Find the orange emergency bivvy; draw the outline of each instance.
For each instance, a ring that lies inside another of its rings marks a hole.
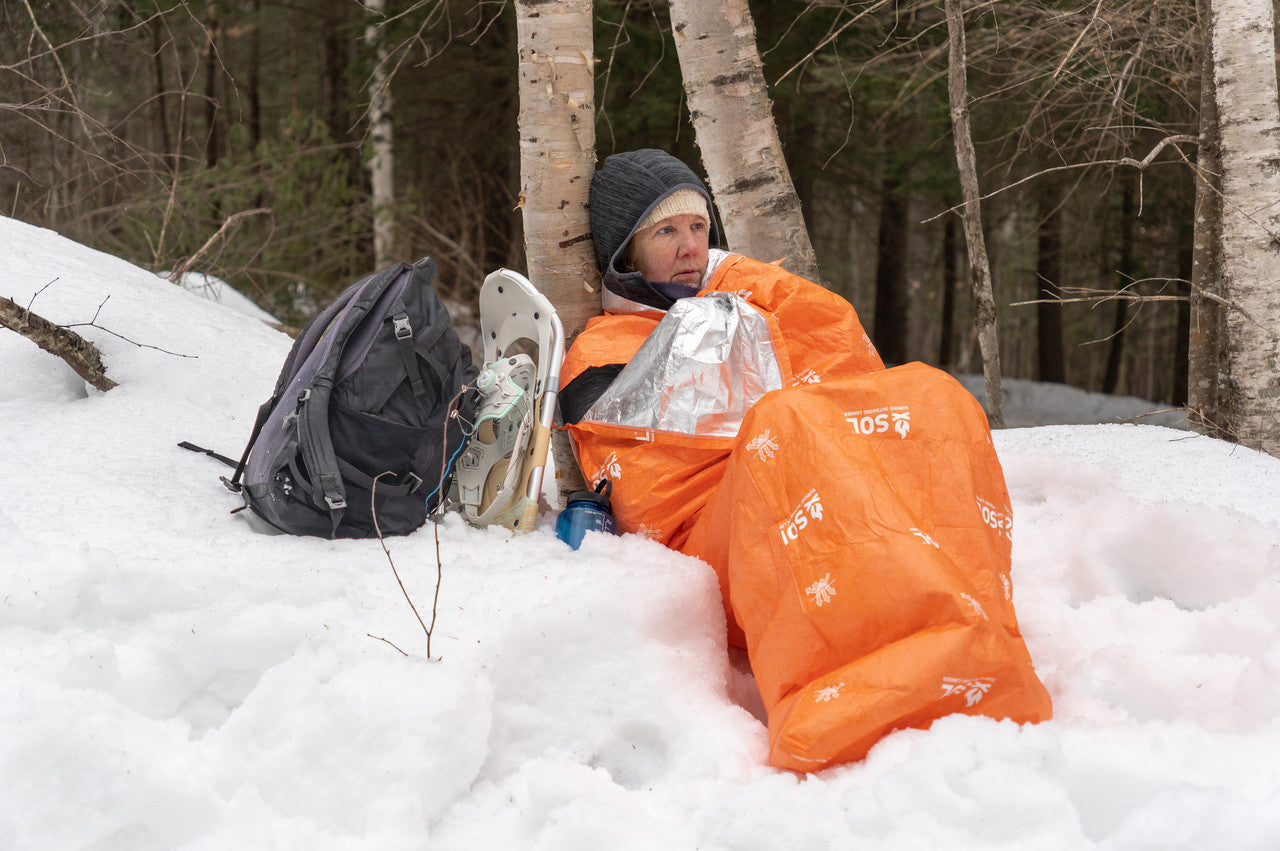
[[[720,580],[731,642],[746,648],[769,719],[770,763],[808,772],[862,757],[875,742],[896,728],[925,728],[936,718],[956,712],[1024,722],[1047,720],[1052,707],[1019,633],[1010,595],[1011,515],[1009,498],[984,414],[975,399],[947,374],[918,363],[886,370],[846,300],[771,264],[729,254],[697,297],[678,300],[669,310],[596,317],[576,340],[561,371],[563,386],[592,366],[628,364],[580,421],[568,425],[583,474],[593,483],[610,477],[618,529],[646,535],[711,564]]]

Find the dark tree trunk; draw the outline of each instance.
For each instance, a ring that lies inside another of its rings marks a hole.
[[[249,142],[252,149],[256,150],[262,139],[261,88],[261,29],[262,25],[261,0],[251,0],[251,14],[248,67],[247,94],[249,113],[248,127],[249,131]]]
[[[155,120],[160,136],[160,147],[166,160],[172,169],[176,168],[177,154],[173,147],[172,136],[168,111],[168,101],[163,59],[164,45],[161,32],[163,22],[158,18],[150,24],[153,61],[155,93],[154,98]]]
[[[1119,276],[1117,289],[1124,288],[1133,282],[1137,266],[1133,249],[1133,239],[1136,226],[1136,207],[1134,197],[1134,180],[1126,176],[1122,181],[1122,193],[1120,243],[1117,271]],[[1124,351],[1125,329],[1128,319],[1127,300],[1116,299],[1113,326],[1102,392],[1109,394],[1115,394],[1119,386]]]
[[[906,200],[901,197],[901,183],[888,169],[881,183],[881,202],[876,271],[876,295],[873,324],[875,344],[886,363],[899,364],[908,362],[908,304],[906,278],[906,261],[908,230],[908,214]]]
[[[1197,154],[1196,189],[1188,344],[1188,404],[1190,424],[1203,434],[1225,431],[1219,371],[1223,356],[1222,310],[1215,298],[1222,295],[1222,218],[1221,181],[1222,165],[1215,69],[1211,44],[1212,0],[1197,0],[1197,12],[1203,36],[1200,47],[1201,93],[1199,119],[1200,141]]]
[[[337,142],[349,141],[352,135],[352,97],[347,86],[347,71],[354,58],[353,52],[355,40],[352,30],[352,20],[351,10],[361,8],[353,4],[332,4],[325,2],[324,7],[323,30],[321,36],[320,79],[321,103],[320,108],[332,139]]]
[[[963,201],[963,220],[970,277],[972,283],[974,322],[982,355],[988,417],[992,428],[1004,428],[1002,377],[997,315],[993,292],[991,270],[984,237],[976,155],[972,140],[971,117],[968,105],[966,39],[962,0],[945,0],[948,40],[948,101]]]
[[[1176,292],[1184,298],[1175,303],[1177,307],[1171,404],[1184,407],[1188,402],[1188,384],[1190,337],[1191,295],[1190,282],[1193,274],[1194,256],[1194,225],[1191,210],[1179,217],[1180,225],[1177,232],[1178,243],[1177,252],[1179,281]]]
[[[1038,377],[1041,381],[1066,383],[1061,304],[1056,302],[1056,289],[1061,279],[1061,202],[1057,192],[1045,193],[1041,208],[1038,235],[1037,268],[1038,290],[1037,318],[1038,354]]]
[[[944,226],[942,250],[942,283],[943,293],[938,364],[943,370],[951,370],[954,366],[955,355],[953,338],[954,330],[955,296],[960,283],[957,259],[957,228],[955,216],[947,216]]]
[[[320,85],[321,94],[320,113],[326,124],[330,138],[343,145],[343,158],[347,161],[350,185],[360,191],[369,191],[368,172],[362,167],[360,144],[362,130],[357,127],[355,105],[357,97],[352,88],[354,77],[348,74],[356,59],[355,50],[362,21],[355,16],[363,14],[363,5],[356,3],[333,3],[328,0],[323,0],[323,18],[321,38]],[[362,249],[373,263],[373,240],[362,240]]]
[[[206,130],[205,163],[208,168],[214,167],[220,159],[225,149],[225,143],[222,137],[221,122],[221,107],[219,99],[220,79],[219,57],[220,27],[218,4],[212,1],[208,6],[206,24],[205,103],[205,120]]]

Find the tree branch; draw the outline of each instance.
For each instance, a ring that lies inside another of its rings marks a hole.
[[[180,263],[169,275],[170,280],[176,282],[180,281],[182,277],[213,244],[218,239],[226,232],[231,225],[246,217],[253,215],[268,214],[272,212],[270,208],[262,207],[240,211],[229,216],[214,234],[210,236],[202,246],[193,254]]]
[[[1058,287],[1059,294],[1049,298],[1010,303],[1009,307],[1024,306],[1046,303],[1051,304],[1088,303],[1098,304],[1115,300],[1143,303],[1150,302],[1187,302],[1191,296],[1136,293],[1127,291],[1129,287],[1151,280],[1179,280],[1175,279],[1145,279],[1132,282],[1119,290],[1103,290],[1085,287]],[[1273,340],[1280,342],[1280,334],[1264,325],[1240,304],[1204,289],[1191,282],[1182,281],[1188,284],[1191,294],[1201,297],[1231,311],[1234,311],[1259,328]],[[1064,297],[1063,293],[1074,293],[1076,297]]]
[[[97,319],[110,296],[106,296],[99,305],[92,319],[86,323],[69,323],[60,327],[65,330],[83,326],[97,328],[102,331],[140,348],[147,348],[177,357],[194,359],[198,356],[170,351],[157,346],[141,343],[131,339],[113,330],[97,324]]]
[[[35,342],[40,348],[62,359],[82,378],[98,390],[105,392],[117,386],[116,382],[106,377],[99,350],[93,344],[69,329],[59,326],[4,297],[0,296],[0,324]]]
[[[1141,171],[1151,164],[1161,151],[1170,144],[1187,143],[1198,143],[1200,137],[1192,135],[1173,135],[1160,140],[1142,160],[1126,157],[1069,164],[1047,168],[1024,177],[1018,180],[980,196],[977,200],[984,201],[1045,175],[1057,172],[1101,166],[1131,166]],[[922,224],[930,223],[948,214],[962,210],[968,202],[967,201],[942,211],[927,219],[923,220]]]

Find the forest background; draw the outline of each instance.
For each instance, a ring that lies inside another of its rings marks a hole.
[[[368,97],[376,61],[371,32],[389,53],[396,190],[394,255],[408,261],[428,253],[442,266],[438,287],[461,303],[473,302],[484,273],[500,266],[525,269],[520,202],[516,26],[512,3],[483,0],[389,0],[379,15],[354,0],[17,0],[0,9],[0,211],[157,271],[192,268],[228,281],[293,327],[374,266]],[[1192,276],[1196,144],[1161,142],[1199,132],[1200,32],[1193,0],[1032,0],[975,4],[966,14],[970,102],[1005,374],[1183,405],[1187,397],[1188,282]],[[887,362],[919,360],[958,372],[981,371],[957,204],[961,195],[948,112],[946,19],[940,2],[751,1],[778,130],[826,285],[854,303]],[[595,0],[597,156],[640,147],[663,147],[700,169],[667,9],[663,0]]]

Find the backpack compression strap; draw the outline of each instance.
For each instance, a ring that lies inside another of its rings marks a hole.
[[[427,361],[437,375],[440,386],[447,387],[448,376],[445,365],[433,355],[427,345],[419,348],[415,345],[413,329],[409,315],[402,299],[398,299],[392,308],[396,311],[389,317],[393,324],[394,333],[413,394],[427,413],[427,390],[418,362],[419,357]]]
[[[402,301],[398,299],[395,305],[396,312],[390,317],[393,324],[394,333],[414,397],[422,402],[427,392],[418,366],[413,337],[414,333],[408,313]]]

